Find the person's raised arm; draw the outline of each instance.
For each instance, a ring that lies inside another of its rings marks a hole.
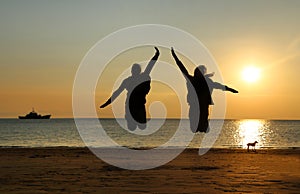
[[[100,106],[100,108],[103,108],[107,106],[113,102],[120,94],[125,88],[125,86],[124,81],[123,81],[119,88],[115,91],[114,91],[112,95],[105,103]]]
[[[182,73],[186,76],[189,76],[187,69],[185,68],[183,64],[179,59],[176,54],[172,46],[171,51],[172,55],[174,59],[175,60],[177,65],[180,69]]]
[[[157,47],[154,47],[156,51],[155,55],[153,57],[149,62],[144,72],[145,74],[149,75],[151,71],[153,68],[153,67],[157,60],[160,54],[160,53]]]

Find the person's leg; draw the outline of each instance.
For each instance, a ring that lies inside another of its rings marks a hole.
[[[127,107],[126,109],[125,118],[127,122],[127,127],[130,131],[134,131],[137,127],[137,124],[134,119],[131,112],[133,111],[130,111],[130,107]]]
[[[208,120],[208,115],[209,105],[207,104],[201,104],[200,106],[200,110],[199,121],[198,128],[197,130],[201,132],[207,132],[208,130],[209,125]]]
[[[136,130],[137,126],[136,123],[131,120],[129,120],[131,121],[127,120],[127,128],[131,131],[132,131]]]
[[[125,114],[127,115],[126,119],[127,121],[127,125],[130,130],[134,130],[138,127],[141,129],[145,129],[146,127],[146,112],[145,105],[143,104],[139,104],[137,103],[133,106],[129,106],[130,114],[129,113]]]
[[[199,123],[199,111],[194,106],[190,106],[189,113],[190,128],[193,133],[196,133],[197,131],[197,127]]]
[[[205,107],[205,119],[206,117],[205,122],[205,127],[204,125],[205,129],[204,127],[205,131],[203,132],[208,133],[210,129],[209,124],[209,104],[206,104]]]
[[[143,130],[144,128],[145,130],[147,126],[146,121],[147,123],[146,114],[146,109],[144,104],[141,105],[137,107],[139,107],[135,116],[136,117],[134,117],[137,123],[139,128]]]
[[[146,123],[138,123],[138,127],[142,130],[146,129],[147,125]]]

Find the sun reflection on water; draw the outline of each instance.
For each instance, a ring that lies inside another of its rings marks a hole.
[[[242,145],[243,148],[247,148],[247,143],[252,143],[255,141],[259,142],[258,143],[256,147],[258,148],[262,147],[263,144],[264,146],[264,136],[263,138],[264,130],[264,120],[243,120],[239,122],[239,132],[240,140],[239,145]]]

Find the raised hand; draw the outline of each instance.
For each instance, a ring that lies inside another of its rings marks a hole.
[[[156,51],[156,54],[159,54],[160,52],[158,48],[156,47],[154,47]]]
[[[174,48],[172,46],[171,49],[172,54],[175,54]]]

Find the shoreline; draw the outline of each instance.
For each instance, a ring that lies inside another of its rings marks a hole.
[[[224,118],[213,118],[209,120],[222,120],[226,121],[226,120],[230,121],[237,120],[259,120],[276,121],[300,121],[300,119],[296,118],[287,118],[283,119],[279,118],[228,118],[222,119]],[[113,117],[109,118],[105,118],[97,117],[99,118],[91,117],[84,117],[80,118],[68,117],[52,117],[48,120],[63,119],[73,119],[71,120],[78,119],[94,119],[111,120],[125,120],[125,118],[124,117],[116,118]],[[159,120],[189,120],[189,118],[188,117],[184,118],[180,118],[180,117],[178,118],[152,118],[150,119]],[[14,120],[12,119],[19,120],[19,118],[17,117],[1,117],[0,120],[5,119]],[[37,120],[39,120],[38,118]],[[150,120],[149,118],[148,120]]]
[[[58,147],[50,147],[46,148],[0,148],[1,157],[0,164],[1,172],[0,181],[1,185],[0,189],[0,193],[218,193],[222,192],[245,193],[297,193],[300,189],[300,149],[261,149],[254,152],[249,152],[245,149],[211,149],[204,155],[198,155],[198,149],[187,149],[174,159],[166,164],[152,169],[144,170],[128,170],[119,168],[106,163],[95,156],[87,147],[83,148]]]
[[[0,150],[3,149],[120,149],[120,147],[95,147],[79,146],[53,146],[39,147],[19,146],[0,146]],[[256,147],[257,152],[258,151],[267,150],[300,150],[300,147]],[[200,149],[217,150],[247,150],[247,148],[237,147],[213,147],[211,148],[202,148]],[[153,149],[156,147],[121,147],[122,148],[126,148],[136,150],[146,150]],[[199,148],[189,147],[182,148],[180,147],[170,147],[162,149],[174,149],[193,150],[199,150]]]

